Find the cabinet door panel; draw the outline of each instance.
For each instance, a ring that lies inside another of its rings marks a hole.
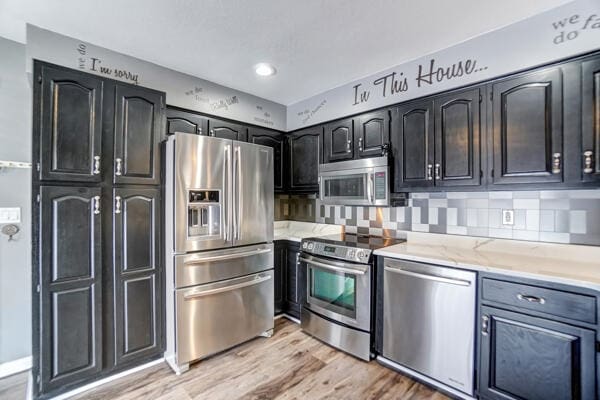
[[[454,93],[437,98],[434,103],[435,115],[435,153],[436,161],[434,166],[435,184],[441,186],[480,185],[481,164],[480,157],[480,93],[478,89],[458,93]]]
[[[516,183],[529,183],[562,182],[562,145],[563,139],[562,116],[562,82],[560,69],[553,69],[497,83],[492,85],[493,98],[492,105],[493,157],[493,184]],[[556,155],[559,162],[558,169],[553,173],[553,164]]]
[[[583,181],[600,181],[600,58],[597,58],[582,62],[582,155],[583,159],[582,163],[583,177]]]
[[[171,108],[167,108],[166,115],[167,124],[166,131],[167,136],[178,132],[203,135],[207,135],[208,123],[208,118],[189,112],[187,112]]]
[[[328,162],[353,159],[354,157],[354,123],[352,119],[345,119],[347,120],[338,121],[326,125],[324,132],[324,147],[325,151],[324,162]]]
[[[481,360],[480,393],[487,399],[529,399],[533,400],[554,399],[587,399],[595,397],[595,335],[593,331],[564,324],[488,307],[482,307],[482,315],[489,318],[487,334],[481,336]]]
[[[162,321],[160,281],[162,274],[160,251],[160,195],[158,189],[118,189],[114,190],[113,204],[114,222],[114,238],[115,310],[115,344],[117,365],[157,354],[161,351],[162,341],[161,321]]]
[[[114,182],[126,184],[148,184],[155,185],[159,183],[160,175],[159,145],[164,127],[163,116],[164,95],[153,90],[116,84],[115,127],[115,151]]]
[[[100,286],[102,281],[100,188],[52,187],[45,186],[40,189],[40,243],[41,253],[40,278],[41,322],[40,330],[41,344],[40,365],[41,391],[46,392],[96,375],[102,368],[102,311]]]
[[[100,168],[101,156],[102,114],[103,80],[80,72],[57,69],[47,66],[41,66],[41,108],[38,112],[41,119],[40,130],[40,180],[96,182],[101,181]]]
[[[274,291],[275,311],[275,315],[284,312],[284,296],[286,280],[285,278],[286,274],[287,252],[287,245],[285,242],[277,241],[275,242],[274,259]]]
[[[287,258],[285,277],[285,294],[284,298],[286,303],[286,312],[295,317],[300,319],[300,287],[298,286],[304,284],[299,278],[299,272],[298,259],[300,252],[298,246],[288,245],[286,253],[286,260]]]
[[[284,156],[283,158],[284,150],[284,136],[282,133],[270,131],[265,129],[255,128],[253,127],[248,129],[248,141],[251,143],[267,146],[273,148],[274,162],[274,189],[276,193],[284,191],[283,173],[284,171]]]
[[[241,125],[220,120],[212,118],[208,121],[209,131],[209,136],[232,140],[242,141],[247,142],[247,128]]]
[[[322,158],[322,127],[314,127],[295,132],[288,136],[288,155],[289,191],[296,192],[318,192],[318,166],[321,162]]]
[[[392,152],[394,160],[394,192],[402,192],[412,187],[429,187],[433,185],[434,138],[433,133],[434,114],[432,101],[413,103],[399,107],[393,110],[394,129],[391,136],[392,144]]]
[[[390,114],[389,109],[375,112],[362,115],[355,119],[356,123],[355,146],[357,150],[357,158],[378,157],[382,155],[382,145],[389,143],[390,127]]]

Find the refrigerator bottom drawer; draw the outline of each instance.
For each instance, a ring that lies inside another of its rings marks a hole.
[[[176,290],[176,362],[181,365],[227,349],[253,338],[274,328],[274,294],[273,269],[260,273],[211,284]]]

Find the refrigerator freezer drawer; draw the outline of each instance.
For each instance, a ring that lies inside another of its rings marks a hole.
[[[181,288],[225,280],[252,274],[274,268],[274,257],[273,244],[262,244],[250,246],[187,254],[175,256],[175,288]]]
[[[474,388],[474,343],[476,300],[475,294],[476,274],[472,272],[406,261],[393,260],[385,258],[384,264],[383,356],[404,366],[428,376],[444,384],[471,395]]]
[[[272,329],[274,325],[274,294],[273,269],[257,274],[211,284],[176,290],[176,311],[177,315],[176,332],[176,362],[181,365],[200,359],[242,343]]]

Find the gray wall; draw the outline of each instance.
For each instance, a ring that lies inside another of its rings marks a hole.
[[[0,207],[21,207],[20,233],[10,243],[5,235],[0,235],[0,363],[31,356],[31,266],[30,175],[31,169],[0,169]],[[0,160],[19,161],[31,161],[31,122],[30,102],[31,92],[25,70],[25,46],[19,43],[0,38]]]

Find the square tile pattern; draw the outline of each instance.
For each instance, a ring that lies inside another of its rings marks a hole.
[[[549,191],[414,193],[410,194],[407,207],[355,207],[322,205],[317,198],[305,200],[311,202],[310,206],[299,206],[292,212],[299,213],[301,218],[308,218],[314,203],[316,218],[313,222],[344,225],[347,232],[398,237],[403,237],[406,231],[413,231],[511,239],[575,244],[600,245],[600,190],[573,190],[571,191]],[[503,224],[502,210],[514,210],[514,225]]]

